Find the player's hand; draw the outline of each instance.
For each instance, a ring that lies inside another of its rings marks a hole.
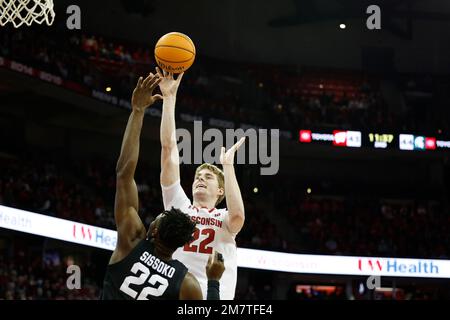
[[[227,151],[225,153],[225,147],[222,147],[221,150],[220,161],[222,165],[233,165],[234,161],[234,157],[236,152],[239,148],[244,142],[245,141],[245,137],[243,137]]]
[[[165,70],[161,71],[157,66],[156,70],[157,74],[161,77],[161,81],[159,84],[160,89],[163,96],[166,97],[176,97],[177,91],[182,78],[183,78],[184,73],[180,73],[175,81],[174,76],[174,74],[166,71]]]
[[[206,266],[206,272],[208,280],[215,280],[219,281],[220,280],[225,269],[224,262],[222,254],[221,254],[217,252],[212,252],[214,253],[209,256],[208,262]]]
[[[158,85],[161,81],[160,75],[156,74],[150,73],[146,78],[140,77],[136,86],[133,92],[132,99],[132,107],[133,111],[137,111],[142,112],[147,108],[152,105],[156,101],[164,98],[159,94],[153,95],[153,91]]]

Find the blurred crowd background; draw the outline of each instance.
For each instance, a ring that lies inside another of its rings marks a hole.
[[[359,153],[339,152],[328,146],[316,149],[298,143],[299,129],[331,130],[335,129],[387,133],[410,133],[450,140],[450,74],[428,72],[377,72],[361,69],[321,67],[300,64],[239,61],[199,53],[193,66],[183,78],[177,101],[177,125],[186,128],[193,119],[220,119],[237,127],[278,128],[286,141],[280,145],[280,173],[272,177],[260,177],[254,167],[236,166],[246,210],[245,226],[236,239],[238,247],[307,254],[450,259],[450,186],[449,153],[445,151],[417,155],[389,151],[363,150]],[[113,207],[115,191],[115,165],[128,111],[108,104],[107,111],[92,97],[100,94],[129,101],[138,77],[153,71],[155,66],[151,47],[137,42],[86,31],[65,32],[58,28],[15,29],[3,26],[0,30],[0,57],[53,75],[64,81],[64,91],[56,86],[44,87],[23,75],[0,73],[0,205],[108,228],[115,229]],[[104,272],[110,252],[0,229],[0,299],[96,299],[100,296]],[[360,278],[296,275],[265,271],[240,269],[236,299],[260,300],[273,299],[378,299],[448,299],[448,280],[386,279],[386,291],[366,291]],[[159,118],[147,117],[142,140],[142,155],[136,175],[140,204],[139,214],[146,226],[163,210],[159,178]],[[78,264],[83,271],[82,290],[68,290],[66,268],[72,264]],[[190,196],[194,167],[187,166],[181,170],[183,189]],[[180,119],[181,112],[191,116]]]

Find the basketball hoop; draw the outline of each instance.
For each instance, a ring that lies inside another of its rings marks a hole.
[[[51,25],[53,23],[55,16],[53,0],[0,0],[0,25],[3,26],[10,22],[17,28],[24,24],[29,26],[33,23],[41,24],[45,21],[47,25]]]

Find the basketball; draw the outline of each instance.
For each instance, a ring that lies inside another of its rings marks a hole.
[[[181,73],[186,71],[194,62],[196,51],[193,41],[186,35],[178,32],[172,32],[166,34],[159,39],[155,47],[155,59],[159,67],[166,71],[174,73]]]

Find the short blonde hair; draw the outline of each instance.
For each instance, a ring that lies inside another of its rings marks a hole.
[[[208,163],[204,163],[198,167],[197,168],[195,172],[195,177],[201,170],[205,169],[209,170],[215,174],[218,180],[219,189],[221,187],[224,191],[223,195],[219,196],[219,197],[215,205],[217,205],[216,206],[222,202],[225,197],[224,175],[223,171],[216,166],[212,164]]]

